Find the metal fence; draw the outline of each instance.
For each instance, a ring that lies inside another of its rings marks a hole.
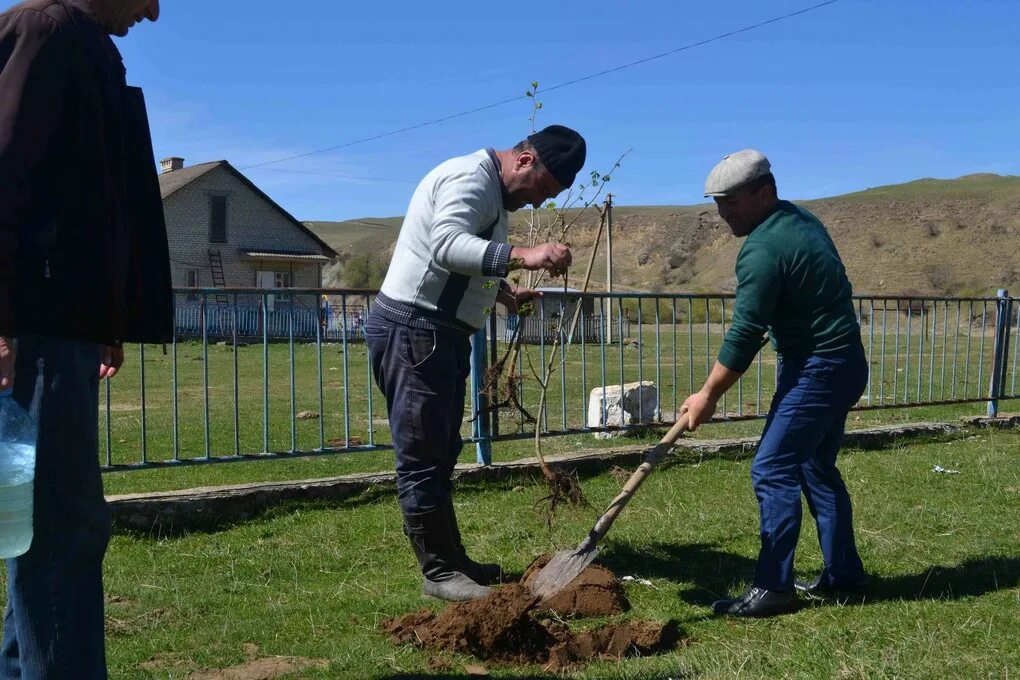
[[[189,289],[178,291],[177,338],[167,347],[138,346],[130,350],[120,377],[104,383],[100,406],[101,456],[106,470],[378,450],[391,447],[384,400],[374,385],[362,332],[377,291],[324,289]],[[710,371],[732,315],[733,295],[591,293],[540,301],[534,320],[521,325],[525,340],[515,366],[522,378],[514,387],[518,400],[531,415],[537,414],[544,366],[556,368],[548,380],[541,429],[549,436],[606,431],[606,412],[589,421],[589,400],[605,403],[605,392],[634,383],[653,381],[658,394],[652,413],[637,413],[634,420],[671,424],[685,396],[699,388]],[[1020,300],[1003,292],[996,298],[896,297],[855,297],[855,304],[870,365],[870,380],[857,410],[984,402],[993,414],[999,400],[1017,398]],[[720,404],[717,419],[764,418],[775,387],[778,358],[767,346]],[[475,398],[465,423],[466,440],[478,444],[479,459],[486,462],[491,443],[530,436],[534,429],[518,411],[486,412],[484,398]],[[472,394],[480,394],[485,364],[503,356],[518,320],[493,314],[486,329],[473,338]],[[649,426],[638,421],[623,429]]]
[[[270,294],[211,294],[203,292],[178,295],[175,307],[175,326],[177,339],[199,339],[203,336],[219,340],[237,335],[241,339],[259,338],[265,335],[272,340],[288,340],[292,334],[299,341],[314,341],[318,333],[326,340],[339,340],[342,333],[346,333],[349,340],[363,339],[363,324],[365,311],[362,305],[330,301],[328,294],[321,297],[299,294],[282,296]]]
[[[501,338],[505,342],[510,342],[518,334],[522,343],[534,345],[544,343],[552,343],[556,341],[567,343],[580,342],[582,337],[588,342],[598,342],[610,331],[611,321],[605,314],[588,314],[581,318],[572,336],[568,339],[570,317],[568,313],[567,325],[563,323],[563,319],[558,315],[546,318],[539,316],[531,316],[520,319],[515,315],[507,316],[497,315],[497,332],[490,337]],[[627,338],[631,332],[631,322],[624,317],[622,335]]]

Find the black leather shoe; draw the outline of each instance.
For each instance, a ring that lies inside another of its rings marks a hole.
[[[796,581],[795,586],[797,592],[807,596],[819,598],[839,598],[852,596],[859,593],[865,589],[868,583],[867,577],[855,584],[834,583],[825,578],[821,574],[810,582]]]
[[[798,607],[798,600],[795,592],[787,593],[772,591],[758,587],[753,587],[738,598],[720,600],[713,603],[712,607],[715,614],[750,617],[767,617],[794,612]]]

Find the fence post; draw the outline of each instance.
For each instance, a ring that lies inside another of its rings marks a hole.
[[[494,309],[489,316],[489,333],[488,337],[489,359],[490,365],[495,365],[498,360],[498,327],[496,311]],[[499,436],[499,413],[497,409],[490,413],[490,434],[493,436]],[[494,384],[492,392],[498,394],[498,386]]]
[[[481,465],[491,465],[491,434],[488,415],[485,411],[488,405],[483,390],[484,375],[486,368],[486,331],[484,327],[475,332],[471,340],[471,381],[473,425],[472,429],[473,435],[476,440],[476,460]]]
[[[1006,289],[999,289],[997,293],[995,338],[993,353],[993,364],[991,373],[987,413],[988,417],[998,417],[998,398],[1002,396],[1002,389],[1007,362],[1011,315],[1011,302]]]
[[[612,217],[613,197],[611,193],[607,195],[605,202],[606,220],[607,227],[606,232],[606,251],[607,255],[606,266],[606,293],[613,293],[613,279],[612,275],[613,267]],[[613,298],[608,296],[605,300],[605,309],[604,316],[606,332],[606,344],[612,344],[612,310]]]

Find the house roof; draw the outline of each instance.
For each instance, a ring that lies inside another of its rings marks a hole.
[[[295,218],[272,199],[249,179],[235,168],[226,159],[194,165],[185,168],[159,174],[159,181],[161,197],[164,201],[175,193],[200,177],[217,168],[221,167],[232,174],[270,205],[297,228],[315,241],[320,247],[327,258],[335,257],[339,254],[304,224]]]
[[[204,163],[169,172],[164,172],[159,175],[159,181],[161,196],[164,200],[177,191],[201,176],[218,167],[222,164],[226,164],[226,161],[217,161],[213,162]]]

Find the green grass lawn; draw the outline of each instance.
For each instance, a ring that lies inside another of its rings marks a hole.
[[[842,605],[810,604],[794,615],[763,621],[733,621],[707,616],[707,605],[715,598],[746,587],[757,551],[757,510],[749,479],[749,460],[709,459],[698,465],[671,463],[652,476],[613,528],[601,560],[618,574],[649,578],[653,586],[626,585],[634,609],[624,617],[678,620],[690,644],[667,656],[593,664],[576,678],[758,677],[849,678],[1006,678],[1020,673],[1020,525],[1020,432],[980,431],[964,441],[907,444],[887,451],[845,451],[840,463],[854,498],[859,545],[875,583],[865,602]],[[262,654],[327,659],[330,668],[301,671],[300,678],[465,677],[466,658],[447,656],[449,675],[429,672],[428,655],[412,648],[394,647],[376,630],[380,620],[422,607],[414,560],[403,536],[395,500],[386,493],[345,502],[280,506],[259,519],[216,532],[161,539],[132,535],[115,535],[106,562],[109,628],[108,649],[112,678],[180,678],[195,670],[228,667],[245,661],[244,644],[256,644]],[[459,488],[455,497],[469,551],[479,557],[500,559],[509,569],[522,570],[536,555],[576,544],[621,485],[609,475],[599,475],[582,480],[597,509],[561,511],[550,535],[537,508],[545,488],[528,480]],[[797,561],[798,576],[811,577],[821,566],[813,526],[805,527]],[[543,677],[538,669],[488,668],[494,677]],[[936,464],[960,474],[934,474]]]

